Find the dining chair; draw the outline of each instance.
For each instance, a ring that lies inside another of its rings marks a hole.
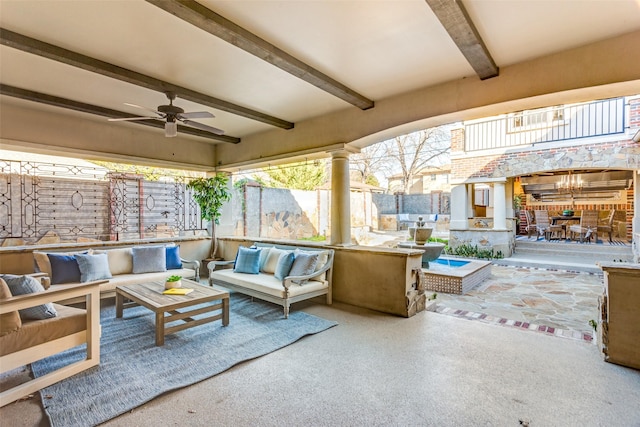
[[[580,223],[575,225],[571,225],[569,228],[571,235],[572,240],[577,233],[579,237],[580,242],[584,242],[584,240],[591,241],[591,237],[594,236],[597,243],[598,221],[598,210],[585,210],[582,211]]]
[[[550,221],[549,215],[547,210],[534,210],[535,219],[535,223],[536,229],[539,235],[544,235],[546,240],[551,240],[552,237],[557,236],[559,239],[559,235],[563,230],[562,225],[552,225]]]
[[[534,221],[533,212],[529,210],[524,210],[525,218],[527,223],[525,227],[525,231],[527,231],[528,240],[532,235],[537,235],[537,231],[535,222]]]
[[[605,224],[597,226],[597,230],[598,234],[599,232],[608,233],[610,243],[612,242],[613,222],[615,213],[615,209],[612,209],[609,214],[609,215]]]

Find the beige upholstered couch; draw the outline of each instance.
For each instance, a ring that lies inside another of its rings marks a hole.
[[[110,277],[98,274],[92,277],[96,280],[102,280],[100,287],[100,293],[102,298],[114,297],[116,286],[157,281],[163,281],[171,275],[177,275],[199,281],[200,262],[196,260],[187,260],[179,257],[174,259],[174,265],[167,265],[167,257],[157,265],[142,265],[141,267],[136,264],[136,254],[144,250],[149,261],[153,261],[157,259],[153,252],[147,251],[161,247],[178,248],[174,245],[140,245],[128,248],[101,249],[70,252],[46,252],[34,251],[33,256],[38,271],[47,274],[42,283],[47,289],[50,285],[54,289],[60,282],[67,283],[77,283],[82,281],[82,270],[80,280],[73,278],[69,281],[73,274],[61,273],[55,269],[66,268],[65,256],[72,257],[79,254],[84,255],[105,255]],[[49,255],[53,256],[55,260],[64,260],[52,263],[52,259]],[[175,251],[174,256],[179,255],[179,251]],[[176,268],[181,263],[180,268]]]
[[[283,306],[285,319],[289,316],[290,304],[318,296],[326,295],[326,304],[332,304],[332,271],[334,255],[334,250],[314,247],[301,247],[258,243],[254,246],[262,249],[262,257],[257,274],[238,272],[236,260],[224,261],[213,261],[208,263],[210,285],[214,284],[219,285],[234,291]],[[310,274],[292,275],[286,275],[280,279],[276,277],[275,270],[279,257],[283,253],[279,251],[284,251],[298,253],[317,254],[317,263]],[[224,266],[230,266],[235,265],[234,269],[223,269]]]
[[[99,292],[100,282],[66,285],[60,285],[43,292],[15,296],[11,296],[5,281],[0,278],[0,288],[7,290],[0,300],[0,321],[2,325],[2,332],[0,336],[0,372],[4,373],[17,368],[82,344],[86,344],[86,359],[67,365],[41,377],[36,378],[3,391],[0,395],[0,407],[5,405],[77,373],[99,364],[100,360],[100,303]],[[39,320],[22,319],[18,311],[48,303],[79,298],[86,302],[86,310],[57,304],[53,304],[58,316]]]

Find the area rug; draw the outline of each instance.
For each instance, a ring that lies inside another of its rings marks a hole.
[[[140,307],[125,310],[123,319],[115,319],[115,306],[106,307],[101,310],[101,365],[41,390],[43,405],[53,427],[84,426],[97,425],[139,406],[164,393],[184,387],[214,376],[240,363],[269,353],[291,344],[305,336],[323,331],[338,324],[300,311],[291,312],[288,319],[284,319],[282,307],[234,293],[231,297],[230,323],[226,328],[218,321],[182,331],[166,336],[164,347],[155,346],[154,313]],[[33,376],[42,376],[62,366],[84,358],[84,348],[81,346],[32,364]]]

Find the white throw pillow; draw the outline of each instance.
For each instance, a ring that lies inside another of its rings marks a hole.
[[[270,249],[263,266],[262,271],[266,273],[274,274],[281,254],[289,252],[291,251],[282,250],[274,247]]]

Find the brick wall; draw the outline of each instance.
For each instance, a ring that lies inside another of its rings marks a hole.
[[[637,98],[629,100],[630,109],[629,122],[629,127],[633,129],[634,128],[640,128],[640,98]]]

